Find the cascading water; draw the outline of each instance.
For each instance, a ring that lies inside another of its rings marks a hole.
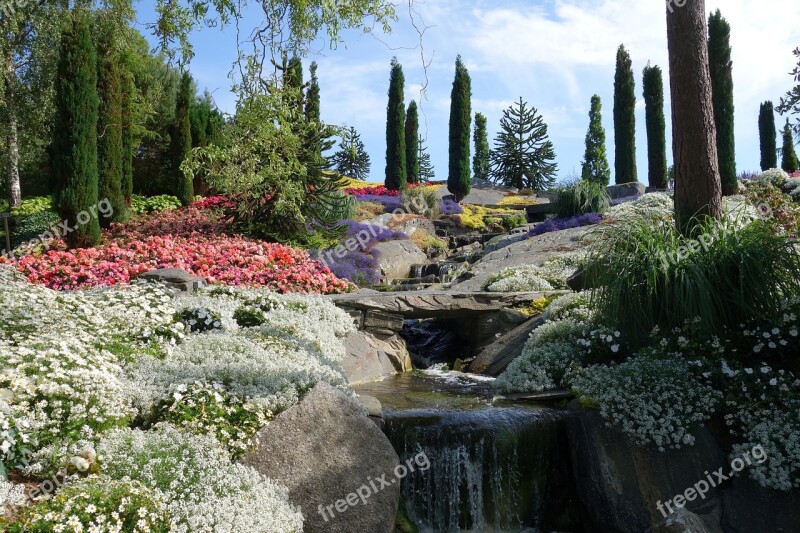
[[[378,397],[384,405],[385,430],[403,463],[424,451],[430,463],[429,469],[412,471],[401,483],[406,515],[424,532],[516,532],[542,530],[578,531],[569,463],[562,413],[557,410],[521,404],[493,405],[490,383],[461,374],[425,371],[355,387],[357,392]]]

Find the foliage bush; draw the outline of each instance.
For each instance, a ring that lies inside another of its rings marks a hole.
[[[37,197],[24,198],[21,206],[12,209],[11,214],[16,217],[25,217],[40,213],[44,211],[53,211],[54,207],[52,197],[48,196],[41,196]]]
[[[586,256],[581,252],[575,252],[555,255],[545,260],[539,265],[523,265],[504,269],[490,276],[484,286],[487,291],[496,292],[537,291],[548,291],[556,289],[567,289],[566,280],[583,265]]]
[[[587,213],[566,218],[558,217],[549,218],[543,222],[533,227],[526,235],[529,237],[545,234],[550,232],[596,224],[600,222],[602,218],[598,213]]]
[[[602,214],[610,207],[610,199],[607,193],[604,185],[592,181],[580,180],[572,184],[558,189],[558,196],[556,200],[556,213],[558,217],[569,217],[589,213],[595,213]]]
[[[672,221],[646,216],[632,216],[611,225],[599,237],[586,268],[586,276],[590,286],[604,288],[596,293],[594,301],[602,322],[620,329],[634,338],[646,335],[656,326],[667,328],[682,326],[686,320],[698,318],[703,329],[718,333],[725,327],[734,328],[757,317],[766,321],[780,316],[780,303],[783,298],[800,293],[800,257],[791,238],[776,234],[768,224],[757,220],[743,227],[739,218],[729,213],[720,221],[707,220],[699,222],[696,241],[682,236]]]
[[[430,187],[417,187],[415,188],[409,188],[401,192],[401,200],[403,205],[408,212],[415,214],[420,214],[430,218],[438,218],[440,211],[440,200],[436,188]]]
[[[149,197],[137,195],[133,195],[131,201],[131,211],[137,215],[159,211],[172,210],[181,207],[181,202],[177,197],[170,195],[162,195]]]

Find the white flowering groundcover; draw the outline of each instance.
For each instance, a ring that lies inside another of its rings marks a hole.
[[[20,485],[0,481],[0,529],[14,531],[54,531],[301,532],[302,516],[288,501],[286,491],[248,467],[233,462],[250,448],[256,431],[283,410],[293,405],[318,382],[325,381],[350,393],[340,362],[345,353],[341,339],[354,329],[351,317],[320,297],[273,294],[256,288],[209,288],[194,296],[176,299],[162,286],[144,283],[106,289],[60,292],[29,284],[15,272],[0,265],[0,465],[31,479],[62,479],[60,491],[36,504],[22,505]]]

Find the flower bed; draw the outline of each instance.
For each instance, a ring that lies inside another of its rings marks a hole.
[[[602,218],[598,213],[588,213],[571,217],[561,218],[550,218],[534,227],[527,233],[527,237],[537,236],[550,232],[596,224],[600,222]]]

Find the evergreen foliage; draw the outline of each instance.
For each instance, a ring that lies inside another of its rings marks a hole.
[[[405,128],[405,137],[407,161],[406,166],[408,183],[417,183],[420,181],[419,176],[420,171],[419,158],[419,149],[418,145],[419,139],[419,123],[418,108],[416,103],[413,99],[409,104],[406,117]]]
[[[664,99],[662,71],[657,65],[652,67],[648,63],[643,72],[643,94],[645,105],[648,157],[648,186],[660,189],[667,189],[668,173],[666,151],[666,125],[664,111]]]
[[[481,113],[475,113],[475,126],[473,138],[475,152],[473,158],[473,178],[477,180],[488,180],[490,177],[490,149],[488,140],[487,123],[487,118]]]
[[[428,151],[424,143],[422,136],[419,136],[418,144],[419,162],[419,174],[420,182],[428,182],[435,178],[435,171],[432,165],[430,153]]]
[[[171,143],[171,152],[174,177],[174,195],[181,201],[182,205],[189,205],[194,199],[193,183],[191,178],[181,171],[180,167],[192,147],[190,108],[193,97],[192,90],[192,78],[188,72],[184,72],[181,77],[176,101],[175,120],[173,127]]]
[[[738,189],[738,179],[736,174],[735,153],[734,118],[734,103],[730,35],[731,29],[729,23],[723,18],[719,9],[709,17],[708,25],[709,29],[708,45],[709,53],[709,65],[712,87],[712,97],[716,129],[717,153],[723,195],[731,195],[736,193]]]
[[[614,86],[614,108],[615,166],[615,182],[618,184],[634,182],[638,181],[635,154],[635,107],[636,103],[634,78],[631,58],[624,45],[620,45],[617,52],[616,67]]]
[[[557,170],[553,145],[547,134],[547,126],[535,107],[528,107],[521,97],[519,101],[504,111],[501,119],[500,130],[495,140],[495,146],[491,154],[493,181],[512,187],[545,190],[554,183]]]
[[[781,168],[788,173],[792,173],[798,171],[798,158],[794,146],[794,137],[792,127],[787,117],[787,120],[782,134],[783,138]]]
[[[471,105],[471,82],[469,74],[459,55],[456,60],[455,78],[452,86],[449,131],[449,158],[448,189],[454,196],[457,203],[470,193],[471,183],[470,153]]]
[[[51,148],[55,204],[61,217],[73,230],[64,236],[69,246],[83,247],[95,245],[100,240],[100,226],[96,216],[87,216],[92,208],[97,208],[98,196],[97,139],[98,108],[96,51],[92,41],[90,24],[86,14],[77,10],[71,17],[62,35],[56,80],[55,101],[56,114],[53,140]]]
[[[606,154],[605,141],[606,135],[602,125],[601,102],[599,95],[594,95],[591,100],[591,108],[589,114],[590,122],[585,141],[585,153],[582,165],[582,179],[596,183],[606,187],[610,181],[610,169]]]
[[[767,101],[760,105],[759,122],[760,149],[761,157],[760,163],[762,172],[777,167],[777,131],[775,122],[773,102]]]
[[[370,158],[361,139],[359,134],[353,126],[343,131],[340,144],[338,151],[334,154],[331,161],[333,169],[340,174],[354,179],[363,180],[368,177],[371,165]]]
[[[391,64],[390,86],[388,96],[386,138],[387,145],[386,153],[385,186],[391,190],[398,190],[406,188],[407,180],[405,133],[404,77],[402,67],[394,57]]]

